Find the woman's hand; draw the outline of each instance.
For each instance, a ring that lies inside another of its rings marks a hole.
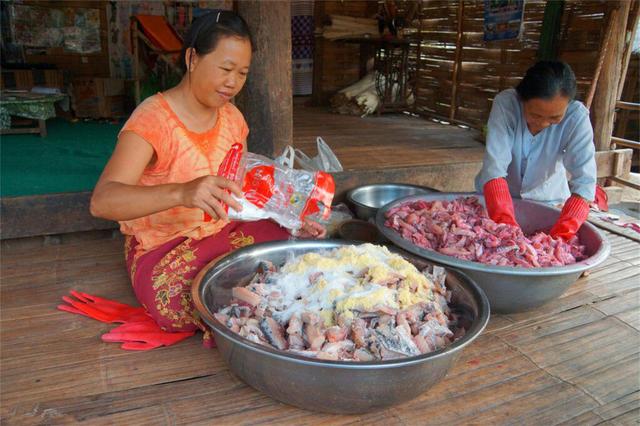
[[[294,233],[293,234],[295,237],[305,239],[313,239],[311,238],[320,239],[325,238],[327,232],[324,226],[316,222],[306,219],[305,219],[303,223],[301,228]]]
[[[238,184],[223,177],[217,176],[204,176],[182,184],[181,199],[181,204],[190,208],[199,208],[206,212],[215,220],[228,220],[228,216],[222,204],[223,203],[237,211],[241,211],[242,207],[237,201],[232,198],[228,190],[238,198],[242,198],[243,194]]]

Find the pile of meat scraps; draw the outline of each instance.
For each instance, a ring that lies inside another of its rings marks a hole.
[[[418,271],[415,266],[385,247],[364,244],[357,246],[348,246],[324,252],[313,252],[291,259],[280,268],[265,262],[248,285],[232,288],[232,302],[214,314],[215,318],[231,330],[252,342],[308,357],[326,360],[361,361],[385,360],[419,355],[440,349],[462,336],[471,323],[465,312],[451,309],[448,304],[451,293],[446,289],[444,268],[436,267],[431,271]]]
[[[476,197],[463,197],[450,201],[419,201],[403,203],[387,211],[385,225],[397,231],[405,239],[420,247],[464,260],[493,265],[531,268],[536,267],[548,267],[569,265],[586,258],[585,246],[580,245],[577,236],[566,242],[560,238],[556,239],[541,231],[531,236],[525,236],[520,228],[506,224],[498,224],[489,218],[484,208]]]

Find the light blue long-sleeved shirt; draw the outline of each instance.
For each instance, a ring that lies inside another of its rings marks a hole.
[[[475,181],[477,191],[481,192],[485,183],[494,178],[505,177],[512,197],[528,199],[551,203],[563,203],[573,192],[588,200],[593,200],[595,196],[596,176],[595,147],[593,141],[593,132],[586,107],[579,101],[570,101],[565,115],[561,122],[545,129],[533,136],[529,130],[524,115],[523,106],[515,89],[508,89],[495,96],[488,123],[488,131],[483,166]]]

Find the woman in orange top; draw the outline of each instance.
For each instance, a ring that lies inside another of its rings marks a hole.
[[[119,134],[118,143],[95,188],[91,202],[91,213],[97,217],[119,221],[126,238],[125,248],[128,267],[136,297],[163,330],[172,331],[207,330],[194,311],[190,293],[191,279],[211,260],[233,249],[258,242],[289,238],[288,232],[270,220],[248,223],[229,221],[221,202],[236,210],[242,208],[226,191],[241,197],[242,192],[236,183],[214,174],[233,143],[242,143],[246,150],[247,125],[240,111],[229,102],[242,88],[248,75],[252,53],[252,43],[250,33],[244,20],[231,11],[212,11],[196,19],[185,38],[182,55],[185,74],[177,86],[148,98],[138,106]],[[305,237],[324,237],[325,229],[317,223],[306,222],[298,236]],[[204,221],[204,211],[213,217],[213,221]]]

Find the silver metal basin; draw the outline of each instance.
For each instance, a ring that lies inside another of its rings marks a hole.
[[[461,353],[484,329],[489,319],[489,305],[485,295],[468,277],[458,271],[447,270],[446,286],[452,291],[451,307],[462,313],[468,320],[467,332],[463,337],[444,349],[420,356],[375,362],[322,361],[291,354],[253,343],[232,332],[214,318],[213,313],[231,301],[231,287],[246,284],[256,271],[260,261],[267,260],[281,266],[291,254],[298,255],[313,251],[325,250],[352,243],[340,240],[310,241],[269,242],[245,247],[209,264],[195,279],[192,286],[192,294],[195,305],[204,320],[213,330],[219,351],[233,373],[251,386],[277,400],[309,410],[336,413],[362,413],[405,402],[423,393],[444,376]],[[407,252],[405,257],[421,270],[430,264],[426,261]]]
[[[358,218],[366,221],[371,218],[375,218],[376,213],[379,208],[397,199],[412,195],[433,193],[438,191],[427,187],[408,184],[398,184],[392,183],[390,184],[374,184],[357,187],[349,191],[346,195],[347,204],[352,208]]]
[[[605,260],[610,252],[609,242],[593,225],[587,222],[583,224],[578,233],[581,244],[586,246],[587,258],[575,264],[559,267],[524,268],[488,265],[459,259],[419,247],[404,239],[394,230],[384,226],[386,212],[395,206],[406,202],[422,200],[428,201],[441,200],[450,201],[462,196],[476,196],[484,206],[484,196],[471,193],[440,193],[436,194],[412,196],[397,200],[380,208],[376,217],[376,224],[381,233],[397,246],[436,263],[453,267],[463,272],[478,284],[484,291],[490,302],[492,312],[507,313],[526,311],[544,304],[558,297],[577,280],[584,271],[591,269]],[[516,218],[526,235],[539,230],[547,230],[551,228],[559,216],[560,210],[541,203],[525,200],[513,199]]]

